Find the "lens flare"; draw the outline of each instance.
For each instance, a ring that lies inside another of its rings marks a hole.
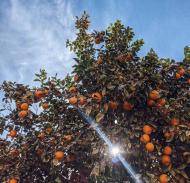
[[[124,167],[132,177],[135,182],[136,183],[142,183],[142,182],[137,176],[135,172],[128,162],[124,159],[124,158],[120,153],[120,151],[118,147],[114,146],[110,140],[97,124],[91,117],[87,116],[86,115],[81,109],[74,106],[71,107],[75,108],[78,111],[85,121],[86,123],[90,124],[90,125],[98,134],[101,139],[104,140],[104,141],[108,146],[110,150],[110,151],[114,157],[117,157],[123,165]]]

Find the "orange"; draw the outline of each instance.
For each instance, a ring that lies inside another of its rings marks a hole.
[[[15,130],[11,130],[9,134],[9,136],[13,137],[11,138],[16,137],[17,133],[17,131]]]
[[[145,146],[147,151],[149,152],[153,152],[154,150],[154,144],[149,142],[150,143],[145,144],[147,145]]]
[[[166,100],[163,98],[161,99],[159,99],[157,103],[158,104],[161,106],[164,106],[166,104]]]
[[[103,63],[103,61],[101,57],[100,56],[97,60],[97,64],[99,65]]]
[[[133,106],[132,104],[131,104],[127,101],[126,100],[123,104],[123,109],[127,111],[128,111],[132,110]]]
[[[166,146],[164,149],[164,154],[167,155],[171,155],[172,153],[172,148],[170,146]]]
[[[42,131],[38,136],[39,139],[42,140],[44,139],[45,135]]]
[[[59,161],[61,161],[64,157],[64,152],[60,151],[56,151],[54,155],[55,155],[55,158]]]
[[[188,79],[187,82],[190,86],[190,79]]]
[[[18,156],[19,156],[19,150],[17,149],[12,149],[10,152],[11,155],[15,157]]]
[[[169,166],[171,164],[171,160],[170,156],[166,155],[163,155],[161,159],[162,164],[166,165],[164,166]]]
[[[165,136],[166,140],[170,140],[169,139],[174,137],[174,132],[170,132],[168,131],[164,133],[164,138]]]
[[[150,107],[154,105],[155,103],[155,101],[150,99],[147,100],[147,105]]]
[[[176,126],[179,125],[180,121],[179,119],[174,117],[174,118],[171,119],[171,124],[172,126]]]
[[[144,125],[143,130],[144,133],[148,135],[150,135],[151,134],[153,129],[152,128],[152,127],[148,125]]]
[[[96,44],[100,44],[101,41],[100,40],[97,36],[95,39],[96,40],[94,40]]]
[[[80,96],[79,99],[79,103],[80,105],[84,105],[86,102],[86,97],[82,96]]]
[[[182,68],[177,72],[181,75],[179,76],[183,76],[185,74],[185,70]]]
[[[52,128],[51,127],[47,127],[49,128],[45,128],[47,129],[45,130],[47,134],[50,134],[52,132]]]
[[[49,108],[49,104],[47,103],[43,103],[42,106],[43,109],[45,110]]]
[[[163,175],[160,175],[159,179],[160,183],[168,183],[168,176],[165,174],[161,174]]]
[[[21,111],[20,111],[18,115],[20,118],[24,118],[28,115],[28,111],[23,110]]]
[[[76,73],[76,75],[74,75],[74,81],[77,82],[79,81],[79,77]]]
[[[34,94],[34,97],[37,99],[39,99],[43,97],[44,95],[43,91],[39,90],[36,90]]]
[[[73,86],[69,88],[69,92],[71,93],[75,93],[77,90],[75,86]]]
[[[118,105],[118,103],[114,101],[110,101],[108,105],[109,105],[109,108],[113,110],[117,109]]]
[[[143,134],[140,139],[143,143],[147,143],[150,142],[150,136],[146,134]]]
[[[178,72],[177,74],[176,72],[175,77],[177,80],[180,79],[181,76]]]
[[[39,148],[36,150],[37,155],[40,156],[43,154],[43,149]]]
[[[92,94],[92,98],[98,102],[101,102],[102,98],[102,95],[98,92],[96,92]]]
[[[77,97],[74,96],[74,97],[69,98],[69,103],[73,105],[77,103]]]
[[[9,182],[10,183],[17,183],[17,180],[13,178],[14,179],[10,179]]]
[[[22,103],[20,107],[21,110],[28,110],[28,106],[29,107],[27,103]]]
[[[64,135],[63,140],[69,142],[72,140],[72,135]]]
[[[160,98],[160,95],[158,91],[156,90],[152,90],[149,94],[149,98],[153,100],[156,100]]]
[[[127,61],[131,61],[133,58],[132,54],[127,54],[125,60]]]

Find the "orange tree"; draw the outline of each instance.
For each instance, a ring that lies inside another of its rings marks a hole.
[[[1,88],[4,92],[2,115],[0,119],[0,128],[2,136],[0,143],[0,179],[4,182],[78,182],[132,182],[131,177],[119,162],[113,161],[106,144],[97,135],[90,125],[86,124],[76,108],[80,108],[85,112],[87,116],[91,116],[107,135],[113,143],[120,147],[121,153],[136,171],[143,182],[188,182],[190,178],[190,101],[190,50],[188,46],[184,48],[185,58],[180,62],[168,59],[159,58],[152,48],[145,57],[138,57],[138,52],[143,44],[143,40],[133,40],[134,32],[130,27],[126,27],[118,20],[104,31],[95,31],[91,33],[88,30],[90,22],[88,16],[85,12],[81,17],[77,17],[76,24],[77,33],[74,41],[67,41],[67,45],[76,55],[73,74],[62,79],[56,77],[48,77],[46,72],[42,70],[36,76],[35,80],[41,84],[37,87],[31,87],[8,81],[3,82]],[[73,104],[75,108],[71,108]]]

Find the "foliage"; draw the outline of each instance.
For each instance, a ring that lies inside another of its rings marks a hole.
[[[119,20],[112,24],[104,31],[95,31],[89,34],[88,30],[90,23],[88,14],[84,13],[81,18],[77,17],[76,22],[77,35],[74,41],[67,41],[67,47],[76,54],[73,76],[68,76],[63,80],[56,77],[47,77],[47,73],[42,69],[35,80],[41,83],[39,88],[33,88],[8,81],[4,82],[1,87],[5,94],[3,101],[5,102],[4,110],[9,110],[0,119],[1,134],[9,133],[14,128],[17,132],[16,138],[8,136],[0,141],[0,177],[4,182],[14,177],[21,182],[116,182],[132,182],[131,178],[119,162],[113,163],[107,147],[89,125],[85,123],[75,108],[71,108],[70,104],[80,107],[86,114],[94,118],[98,124],[108,136],[114,144],[119,144],[123,155],[136,170],[144,182],[159,182],[160,174],[166,174],[171,182],[188,182],[190,178],[190,109],[190,74],[189,47],[185,47],[184,51],[185,57],[180,63],[170,59],[159,58],[152,48],[143,58],[138,56],[138,52],[143,44],[143,40],[134,40],[134,33],[131,27],[125,27]],[[172,153],[168,155],[172,162],[168,164],[163,159],[164,149],[167,145],[172,148]],[[29,106],[26,117],[20,117],[21,105],[26,102]],[[53,154],[58,151],[64,152],[63,160],[57,160]],[[150,150],[149,140],[141,139],[148,136],[154,149]],[[43,108],[45,102],[49,107],[39,110],[39,106]],[[149,126],[150,130],[145,130],[145,125]],[[147,136],[142,136],[144,132]]]

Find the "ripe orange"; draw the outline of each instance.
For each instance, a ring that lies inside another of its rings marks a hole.
[[[154,144],[149,142],[150,143],[145,144],[147,145],[145,146],[147,151],[149,152],[153,152],[154,150]]]
[[[127,101],[126,100],[123,104],[123,109],[127,111],[128,111],[132,110],[133,106],[132,104],[131,104]]]
[[[43,109],[45,110],[49,108],[49,104],[47,103],[43,103],[42,106]]]
[[[143,143],[147,143],[150,142],[150,136],[146,134],[143,134],[140,139]]]
[[[157,103],[158,104],[161,106],[164,106],[166,104],[166,100],[163,98],[161,99],[159,99]]]
[[[148,125],[144,125],[143,130],[144,133],[148,135],[150,135],[151,134],[153,129],[152,128],[152,127]]]
[[[17,183],[17,181],[14,177],[13,179],[11,179],[10,178],[9,183]]]
[[[37,155],[40,156],[43,154],[43,149],[39,148],[36,150]]]
[[[168,183],[168,176],[165,174],[161,174],[163,175],[160,175],[159,179],[160,183]]]
[[[56,160],[61,161],[64,157],[64,152],[60,151],[56,151],[54,155],[55,155],[55,159],[58,159]]]
[[[74,81],[77,82],[79,81],[79,76],[76,74],[74,77]]]
[[[96,40],[94,40],[96,44],[100,44],[101,41],[100,40],[97,36],[95,39]]]
[[[24,118],[28,115],[28,111],[23,110],[21,111],[20,111],[18,115],[20,118]]]
[[[103,36],[104,35],[100,34],[96,36],[94,41],[95,41],[96,44],[100,44],[103,40]]]
[[[172,148],[170,146],[166,146],[164,149],[164,154],[167,155],[171,155],[172,153]]]
[[[174,118],[171,119],[171,124],[172,126],[176,126],[179,125],[180,121],[179,119],[174,117]]]
[[[45,133],[41,132],[38,136],[39,139],[42,140],[45,138]]]
[[[80,96],[79,99],[79,103],[80,105],[84,105],[86,102],[86,97],[82,96]]]
[[[51,127],[47,127],[49,128],[45,128],[47,129],[45,130],[47,134],[50,134],[51,133],[53,129]]]
[[[188,79],[187,82],[190,86],[190,79]]]
[[[77,97],[74,96],[74,97],[69,98],[69,103],[73,105],[77,103]]]
[[[63,140],[69,142],[72,140],[72,135],[64,135]]]
[[[158,91],[156,90],[152,90],[149,94],[149,98],[153,100],[156,100],[160,98],[160,95]]]
[[[98,102],[101,102],[102,98],[102,95],[98,92],[96,92],[92,94],[92,98]]]
[[[127,54],[125,60],[128,61],[132,61],[133,57],[132,54]]]
[[[181,76],[178,72],[177,74],[176,72],[175,77],[177,80],[180,79]]]
[[[174,132],[172,132],[166,131],[164,134],[164,136],[166,139],[167,140],[174,137]]]
[[[15,130],[11,130],[9,134],[9,136],[13,137],[12,138],[16,137],[17,133],[17,131]]]
[[[154,105],[155,103],[155,101],[150,99],[147,100],[147,105],[150,107]]]
[[[44,95],[43,91],[39,90],[36,90],[34,93],[34,97],[37,99],[39,99],[43,97]]]
[[[162,164],[166,165],[164,166],[169,166],[171,164],[171,160],[170,156],[166,155],[163,155],[161,159]]]
[[[100,56],[97,60],[97,64],[99,65],[103,63],[103,61],[101,57]]]
[[[75,86],[73,86],[69,88],[69,92],[71,93],[75,93],[77,90]]]
[[[27,103],[22,103],[20,107],[21,110],[28,110],[28,106],[29,107]]]
[[[113,110],[117,109],[118,105],[118,103],[114,101],[110,101],[108,105],[109,105],[109,108]]]
[[[10,152],[11,155],[15,157],[19,156],[19,150],[17,149],[12,149]]]
[[[185,71],[182,67],[179,71],[178,69],[178,73],[181,75],[179,76],[183,76],[185,73]]]

